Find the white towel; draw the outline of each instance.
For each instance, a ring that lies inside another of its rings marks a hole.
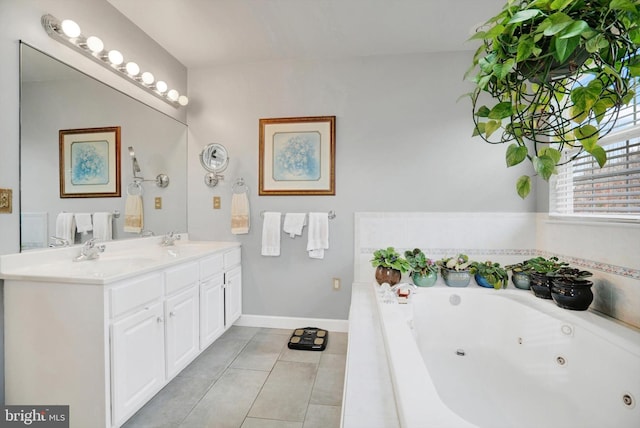
[[[93,216],[93,236],[96,240],[101,241],[112,241],[112,218],[113,214],[110,212],[96,212]]]
[[[295,238],[295,236],[301,236],[303,228],[306,223],[306,213],[286,213],[284,219],[283,230],[286,234],[287,232],[291,238]]]
[[[93,230],[92,218],[90,213],[76,213],[75,216],[76,227],[78,233],[86,234],[88,232]]]
[[[310,258],[319,259],[324,259],[324,250],[329,249],[329,228],[328,213],[322,213],[310,212],[309,216],[308,237],[307,250]]]
[[[241,193],[234,193],[232,197],[231,206],[231,230],[232,234],[248,234],[250,226],[249,207],[249,201],[246,192]]]
[[[56,219],[56,232],[55,236],[59,238],[65,239],[69,245],[73,245],[75,242],[76,227],[75,220],[75,215],[72,213],[63,213],[59,213]]]
[[[135,233],[141,233],[144,226],[142,195],[128,195],[126,200],[125,209],[124,232]]]
[[[264,256],[280,256],[280,236],[281,212],[265,212],[264,214],[262,236],[262,247],[261,254]]]

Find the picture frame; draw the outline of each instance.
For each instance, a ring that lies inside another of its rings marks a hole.
[[[120,154],[120,142],[121,130],[119,126],[110,127],[59,130],[59,166],[60,198],[82,198],[121,197]]]
[[[313,117],[269,118],[259,120],[259,195],[335,195],[335,116],[319,116]]]

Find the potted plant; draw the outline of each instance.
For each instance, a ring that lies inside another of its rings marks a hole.
[[[442,259],[436,262],[440,268],[442,277],[446,285],[454,287],[465,287],[469,284],[471,277],[469,269],[472,262],[467,255],[461,253],[454,257],[450,257]]]
[[[507,271],[497,263],[489,261],[484,262],[473,262],[470,267],[470,273],[475,276],[476,283],[480,286],[490,288],[498,289],[507,287],[508,279]]]
[[[611,130],[620,110],[635,97],[633,88],[640,74],[640,6],[636,0],[509,0],[500,12],[488,20],[471,39],[482,41],[474,56],[467,76],[476,84],[471,94],[474,134],[492,144],[512,142],[505,151],[508,168],[529,159],[536,174],[546,180],[556,173],[556,167],[574,160],[581,152],[586,151],[602,166],[606,163],[606,152],[597,142]],[[524,199],[530,191],[531,177],[523,174],[517,181],[516,191]],[[489,104],[480,104],[488,98]]]
[[[569,267],[564,267],[548,275],[551,279],[551,285],[550,289],[552,298],[557,305],[563,308],[575,310],[587,310],[593,300],[593,294],[591,290],[592,281],[585,279],[592,276],[591,272]]]
[[[545,258],[540,256],[525,261],[530,268],[530,284],[532,292],[539,298],[552,299],[550,287],[551,285],[551,275],[559,271],[560,269],[568,266],[567,262],[562,262],[556,257]]]
[[[402,274],[410,270],[410,264],[396,251],[394,247],[388,247],[385,249],[379,249],[374,251],[372,260],[370,260],[373,267],[376,267],[375,277],[378,284],[388,283],[390,285],[394,285],[400,282]]]
[[[527,263],[526,259],[525,261],[505,266],[505,270],[512,272],[511,279],[516,288],[530,290],[530,273],[532,269]]]
[[[414,284],[418,286],[425,286],[425,287],[434,285],[437,279],[437,273],[438,267],[435,261],[426,257],[422,250],[415,248],[413,251],[409,250],[405,251],[404,256],[411,268],[411,277]]]

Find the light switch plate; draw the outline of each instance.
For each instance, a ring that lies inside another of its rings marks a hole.
[[[0,213],[12,213],[12,189],[0,189]]]

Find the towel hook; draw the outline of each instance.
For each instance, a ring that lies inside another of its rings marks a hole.
[[[236,193],[244,193],[248,192],[249,188],[248,187],[245,183],[243,178],[241,177],[236,180],[236,181],[233,186],[233,192]]]

